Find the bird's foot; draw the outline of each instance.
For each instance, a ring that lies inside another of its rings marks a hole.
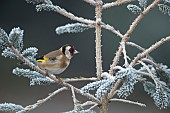
[[[63,82],[63,81],[60,77],[56,76],[56,78],[57,78],[59,82],[57,83],[62,84]]]

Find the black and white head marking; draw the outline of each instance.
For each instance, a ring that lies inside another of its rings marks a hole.
[[[64,45],[62,48],[62,51],[65,56],[69,59],[71,59],[75,53],[76,49],[75,51],[74,46],[67,44],[68,45]]]

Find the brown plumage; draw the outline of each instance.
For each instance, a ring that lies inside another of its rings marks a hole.
[[[57,50],[50,52],[42,57],[38,59],[37,58],[37,63],[40,68],[47,71],[48,73],[55,74],[59,74],[63,72],[68,66],[72,57],[73,57],[75,53],[76,54],[79,52],[75,50],[74,47],[74,46],[69,45],[65,45],[63,46],[58,50]]]

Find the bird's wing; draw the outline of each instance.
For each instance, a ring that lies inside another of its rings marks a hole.
[[[42,57],[38,58],[37,61],[38,62],[46,62],[48,60],[55,60],[59,59],[58,56],[59,58],[62,54],[63,53],[59,51],[61,50],[57,50],[50,52]]]
[[[57,50],[50,52],[44,56],[46,58],[50,60],[56,59],[58,56],[62,55],[62,52],[60,50]]]

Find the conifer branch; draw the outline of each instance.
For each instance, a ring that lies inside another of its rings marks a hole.
[[[136,27],[140,21],[144,16],[145,15],[154,7],[161,1],[159,0],[155,0],[141,13],[140,14],[135,20],[127,31],[125,35],[123,37],[121,42],[122,42],[126,43],[130,37],[133,31]],[[113,71],[114,66],[116,66],[119,60],[121,54],[123,50],[123,48],[121,44],[120,45],[115,57],[114,56],[113,62],[110,68],[109,73],[109,74],[113,75],[114,72]]]
[[[59,84],[70,89],[71,88],[73,87],[76,92],[81,94],[85,96],[95,102],[99,104],[100,104],[100,101],[92,95],[88,93],[84,94],[81,93],[83,92],[79,91],[81,90],[77,88],[68,83],[64,82],[62,82],[58,79],[57,79],[55,75],[47,73],[45,72],[47,71],[42,70],[37,66],[36,66],[32,63],[29,61],[18,52],[13,46],[9,46],[9,47],[15,54],[19,59],[31,68],[45,75],[46,75],[53,80],[58,84]]]

